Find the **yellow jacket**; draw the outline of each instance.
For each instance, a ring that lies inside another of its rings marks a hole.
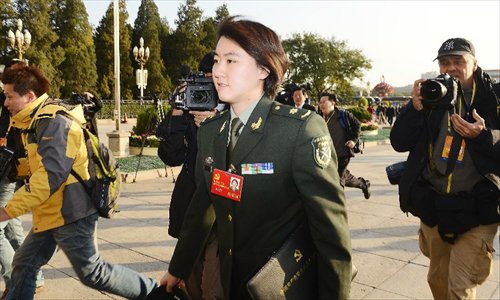
[[[70,111],[61,106],[48,103],[48,95],[44,94],[11,118],[11,126],[23,130],[22,137],[23,143],[27,153],[29,183],[17,190],[12,198],[5,207],[6,213],[13,218],[32,211],[33,225],[33,232],[40,232],[59,227],[71,223],[97,212],[84,188],[74,176],[70,174],[72,167],[85,180],[89,180],[87,152],[82,129],[79,123],[83,124],[85,120],[82,107],[79,105]],[[62,114],[57,114],[58,110],[73,115],[77,123]]]

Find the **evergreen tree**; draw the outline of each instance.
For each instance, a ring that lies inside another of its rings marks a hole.
[[[217,29],[220,22],[229,16],[229,12],[226,4],[223,4],[216,9],[216,15],[213,19],[211,16],[203,21],[203,30],[206,34],[203,40],[202,39],[202,44],[209,49],[215,49],[216,45],[217,33]]]
[[[169,36],[167,46],[163,57],[168,57],[168,73],[171,78],[180,78],[180,72],[179,70],[182,65],[188,65],[192,70],[196,70],[201,59],[207,52],[213,49],[213,45],[204,45],[203,41],[206,37],[206,33],[203,29],[202,15],[203,11],[196,5],[196,0],[186,0],[185,4],[181,5],[178,11],[178,18],[176,21],[177,28],[173,34]]]
[[[54,0],[55,7],[53,5],[54,17],[53,22],[59,37],[57,44],[65,50],[65,56],[60,68],[62,75],[65,79],[65,83],[60,90],[62,97],[69,97],[72,91],[80,93],[87,91],[95,93],[96,82],[97,78],[96,65],[96,59],[94,43],[92,36],[92,29],[89,22],[85,6],[81,0]]]
[[[18,16],[23,22],[23,28],[28,29],[31,34],[32,38],[31,44],[24,56],[30,63],[38,66],[44,73],[47,77],[51,85],[50,94],[55,97],[60,96],[60,89],[65,83],[64,77],[59,69],[60,65],[64,58],[65,52],[60,46],[56,45],[58,37],[51,25],[51,11],[54,0],[17,0],[16,5]]]
[[[15,14],[14,8],[11,0],[0,0],[0,34],[3,38],[0,38],[0,64],[6,63],[9,59],[13,58],[13,54],[10,48],[10,43],[8,39],[4,38],[9,30],[15,31],[15,26],[14,22]],[[9,56],[12,55],[12,57]]]
[[[132,42],[131,49],[135,46],[139,47],[139,41],[142,36],[144,40],[144,47],[149,47],[150,55],[145,67],[148,71],[147,92],[145,92],[145,97],[148,93],[161,92],[164,97],[167,95],[171,88],[170,80],[166,72],[165,64],[161,56],[161,51],[160,34],[165,28],[160,18],[157,7],[153,0],[142,0],[139,8],[137,17],[134,23],[134,28],[132,36]],[[135,63],[136,68],[139,68],[138,63]]]
[[[104,99],[113,99],[114,89],[114,18],[113,3],[111,2],[107,10],[95,32],[94,43],[95,43],[97,74],[98,72],[97,94]],[[129,28],[126,23],[128,16],[125,0],[119,0],[119,6],[120,22],[119,26],[120,36],[120,77],[121,97],[125,99],[132,99],[133,95],[132,91],[135,84],[133,69],[130,58],[131,49],[130,48],[131,41]]]

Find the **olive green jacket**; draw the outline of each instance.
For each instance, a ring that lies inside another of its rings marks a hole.
[[[216,219],[222,282],[226,299],[230,298],[231,289],[245,290],[245,283],[268,259],[271,254],[281,246],[286,239],[301,222],[306,218],[318,255],[318,288],[321,299],[348,299],[351,277],[351,250],[344,194],[339,182],[336,154],[327,128],[323,119],[313,112],[282,105],[263,97],[257,105],[243,129],[233,152],[233,161],[237,174],[241,175],[241,164],[273,163],[273,174],[244,174],[241,201],[237,202],[210,193],[213,168],[227,170],[226,155],[230,117],[229,111],[219,113],[201,126],[198,135],[198,153],[196,169],[197,187],[184,221],[179,240],[170,264],[169,273],[184,279],[188,277]]]

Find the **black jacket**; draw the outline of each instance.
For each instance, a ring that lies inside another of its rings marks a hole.
[[[426,110],[416,111],[410,101],[399,115],[391,131],[390,138],[393,148],[399,152],[409,151],[405,172],[399,183],[400,208],[405,212],[410,211],[410,191],[425,167],[428,163],[427,147],[429,139],[428,132],[433,136],[437,136],[442,118],[446,110],[436,110],[432,111]],[[474,79],[477,85],[476,99],[469,110],[475,109],[480,116],[485,119],[486,128],[474,139],[465,139],[473,162],[478,172],[500,189],[500,132],[499,101],[493,91],[490,77],[479,68],[474,73]],[[467,121],[476,122],[470,113]]]
[[[356,144],[359,140],[361,132],[361,122],[349,111],[335,107],[334,111],[336,122],[340,123],[341,127],[345,129],[346,139],[341,143],[344,144],[349,140],[351,140]],[[335,140],[335,135],[332,128],[332,124],[326,124],[330,132],[332,139]],[[354,151],[351,147],[349,150],[349,157],[354,157],[355,155]],[[320,115],[324,117],[321,113]]]
[[[166,165],[173,166],[183,165],[181,171],[178,176],[172,195],[169,212],[170,218],[168,232],[172,237],[177,238],[179,234],[184,218],[185,213],[190,202],[196,186],[195,182],[194,173],[196,163],[197,147],[197,133],[198,129],[195,124],[193,118],[190,114],[186,113],[181,116],[172,116],[170,112],[158,127],[156,135],[162,139],[158,151],[158,155]]]

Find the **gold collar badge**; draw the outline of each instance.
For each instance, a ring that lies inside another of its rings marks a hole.
[[[229,121],[226,120],[223,124],[221,128],[220,129],[219,133],[223,133],[222,132],[224,129],[226,125],[226,123]]]
[[[301,118],[304,118],[311,114],[311,110],[308,110],[306,113],[301,116]]]
[[[252,130],[256,130],[256,129],[260,128],[260,127],[262,123],[262,119],[263,118],[259,117],[258,121],[254,123],[251,124],[251,126]]]

